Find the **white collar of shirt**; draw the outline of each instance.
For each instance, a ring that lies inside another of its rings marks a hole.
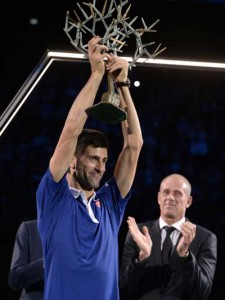
[[[175,223],[171,225],[168,225],[160,216],[159,221],[159,225],[161,230],[164,226],[171,226],[175,227],[179,232],[180,230],[180,228],[181,224],[185,222],[185,217],[184,217]]]
[[[87,209],[88,213],[90,217],[94,223],[99,223],[99,222],[94,215],[93,211],[91,207],[91,204],[92,200],[95,201],[95,197],[96,193],[94,192],[93,196],[91,197],[89,201],[88,201],[84,192],[75,188],[71,187],[69,187],[69,188],[71,192],[75,199],[76,198],[79,196],[81,196],[83,202]]]
[[[159,224],[161,231],[162,238],[161,239],[161,247],[162,249],[162,245],[166,236],[166,231],[161,229],[166,226],[172,226],[176,228],[177,229],[173,231],[170,236],[172,241],[173,245],[176,245],[177,242],[180,234],[180,228],[181,224],[185,222],[185,217],[184,217],[175,223],[171,225],[168,225],[160,216],[159,220]]]

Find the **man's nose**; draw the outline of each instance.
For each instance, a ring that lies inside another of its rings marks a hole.
[[[171,192],[168,196],[169,199],[173,199],[174,201],[175,197],[174,194]]]
[[[98,162],[97,165],[97,169],[100,171],[104,171],[105,167],[105,164],[102,162]]]

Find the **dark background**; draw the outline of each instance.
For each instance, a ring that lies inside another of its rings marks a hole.
[[[177,172],[186,176],[192,182],[194,203],[187,212],[192,221],[204,226],[215,232],[218,237],[218,265],[211,299],[217,300],[224,291],[223,273],[225,266],[224,249],[225,245],[223,230],[225,223],[224,191],[225,171],[225,155],[224,120],[225,104],[224,71],[214,71],[192,70],[150,67],[139,70],[137,66],[130,74],[132,82],[138,78],[141,82],[141,88],[130,87],[139,114],[145,143],[142,151],[133,189],[133,196],[127,207],[126,215],[131,214],[140,222],[158,216],[156,196],[161,179],[170,173]],[[21,221],[36,217],[35,191],[41,176],[46,168],[69,108],[75,96],[89,75],[89,68],[68,63],[53,66],[40,83],[27,102],[0,138],[0,171],[1,176],[0,217],[1,230],[0,241],[0,300],[18,299],[19,293],[11,291],[7,283],[7,278],[15,235]],[[6,3],[0,19],[1,31],[0,113],[1,114],[48,49],[70,51],[75,51],[63,30],[67,10],[77,9],[76,1],[66,1],[62,3],[48,2],[48,8],[45,3],[27,3],[21,1],[16,4]],[[188,1],[158,0],[152,1],[140,0],[131,2],[131,14],[143,17],[148,26],[158,18],[157,30],[152,39],[166,47],[160,58],[225,62],[224,24],[225,14],[225,1]],[[90,118],[87,125],[98,127],[107,133],[111,141],[120,140],[120,126],[108,126]],[[120,148],[119,143],[112,143],[107,175],[112,171],[113,163]],[[127,228],[125,218],[121,228],[119,242],[122,247]],[[36,18],[40,21],[34,27],[29,24],[30,18]],[[124,48],[124,55],[130,55],[130,48]]]

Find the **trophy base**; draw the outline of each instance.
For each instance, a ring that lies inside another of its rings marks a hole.
[[[102,102],[99,103],[90,107],[86,109],[86,113],[91,115],[99,120],[107,123],[113,125],[117,124],[124,120],[125,120],[127,115],[125,111],[124,111],[120,108],[110,103]]]

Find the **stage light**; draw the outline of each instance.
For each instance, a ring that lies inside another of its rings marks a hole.
[[[19,110],[38,83],[48,69],[54,61],[70,61],[72,62],[86,60],[87,62],[87,58],[82,54],[78,53],[74,53],[59,51],[47,51],[47,52],[35,69],[32,72],[20,89],[7,107],[0,117],[0,137],[18,112]],[[165,59],[152,59],[138,58],[136,66],[151,66],[155,65],[168,68],[169,67],[175,68],[190,69],[221,70],[225,71],[225,63],[216,62],[192,61],[179,60]],[[132,57],[123,57],[129,61],[132,61]]]

